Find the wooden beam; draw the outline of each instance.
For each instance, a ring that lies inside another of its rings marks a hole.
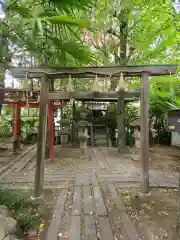
[[[46,141],[47,121],[47,116],[48,96],[48,79],[47,75],[44,75],[43,79],[41,80],[40,99],[40,104],[39,123],[38,135],[37,146],[36,165],[35,179],[35,183],[34,198],[39,198],[42,196],[43,192],[44,172],[44,162],[46,145]]]
[[[54,99],[55,100],[67,100],[73,98],[79,100],[97,99],[100,98],[104,99],[113,98],[118,98],[118,97],[122,98],[139,97],[140,95],[140,91],[139,89],[137,90],[125,92],[114,91],[100,92],[71,92],[73,93],[61,91],[62,92],[49,92],[48,95],[48,99],[50,100]]]
[[[48,95],[48,99],[51,100],[70,100],[71,98],[71,93],[70,92],[66,92],[63,91],[59,92],[49,92]]]
[[[148,77],[149,77],[148,73],[144,73],[142,74],[141,85],[141,90],[140,109],[140,129],[141,133],[140,144],[140,160],[141,164],[140,175],[140,189],[142,193],[148,193],[149,187],[149,121],[148,102]]]
[[[140,76],[144,72],[148,72],[149,76],[153,76],[166,75],[175,74],[177,69],[178,65],[130,65],[128,66],[116,66],[88,67],[52,67],[46,68],[42,67],[30,68],[20,68],[10,67],[9,70],[10,70],[13,77],[18,78],[26,78],[24,77],[33,78],[40,78],[44,76],[44,74],[47,74],[49,78],[69,78],[69,74],[70,75],[74,78],[92,78],[98,75],[100,77],[107,77],[111,76],[120,77],[121,72],[125,76]]]
[[[24,102],[20,101],[19,104],[20,104],[20,108],[28,108],[26,107],[31,108],[39,108],[39,103],[28,103],[28,106],[26,102]],[[10,108],[14,108],[14,104],[15,104],[17,103],[5,101],[3,104],[7,104]],[[60,101],[58,104],[54,103],[53,104],[53,108],[57,108],[60,107]]]

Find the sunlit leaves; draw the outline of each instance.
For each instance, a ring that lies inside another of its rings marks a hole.
[[[72,0],[60,1],[56,0],[48,1],[36,0],[38,1],[30,0],[25,1],[21,0],[15,1],[5,0],[5,8],[6,16],[5,20],[10,27],[7,39],[11,41],[13,34],[14,38],[12,43],[15,44],[24,51],[30,52],[32,56],[39,59],[40,63],[44,57],[43,63],[45,61],[51,63],[61,63],[61,65],[67,65],[69,60],[71,64],[78,64],[78,61],[83,62],[86,64],[93,60],[92,54],[89,48],[83,44],[76,44],[81,42],[84,27],[85,29],[90,27],[88,20],[81,18],[85,16],[85,11],[88,15],[89,8],[93,6],[94,1],[88,0],[78,0],[80,1]],[[75,47],[73,44],[74,41]]]
[[[87,28],[89,26],[89,22],[87,20],[75,19],[69,16],[63,15],[65,16],[61,15],[63,16],[58,16],[46,17],[44,20],[51,23],[52,24],[63,24],[67,25],[76,26],[83,28]]]

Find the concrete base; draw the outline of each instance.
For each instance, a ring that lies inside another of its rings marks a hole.
[[[41,205],[43,203],[44,205],[44,195],[39,196],[41,197],[37,197],[31,196],[30,198],[31,202],[35,205]]]
[[[40,197],[34,198],[36,197],[31,196],[31,200],[32,204],[33,204],[37,207],[38,207],[39,212],[43,217],[45,215],[47,210],[46,207],[46,203],[44,199],[44,195],[43,195]]]
[[[150,195],[151,197],[152,191],[148,191],[150,192],[148,193],[137,192],[137,196],[142,200],[145,202],[148,202],[149,200]]]
[[[140,154],[132,154],[132,160],[135,161],[140,161]]]

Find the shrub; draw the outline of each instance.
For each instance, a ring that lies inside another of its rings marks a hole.
[[[12,215],[12,217],[18,221],[18,226],[24,231],[22,232],[27,232],[28,230],[36,228],[40,223],[41,219],[41,215],[38,213],[38,209],[35,205],[28,201],[24,198],[13,192],[5,189],[0,189],[0,205],[5,205],[10,211]]]

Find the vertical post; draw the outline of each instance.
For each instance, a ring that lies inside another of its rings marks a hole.
[[[74,99],[73,102],[73,114],[72,118],[73,116],[72,127],[72,143],[75,144],[76,142],[76,128],[75,124],[76,116],[76,103]]]
[[[53,100],[50,100],[48,104],[48,152],[49,150],[48,156],[50,160],[53,160],[54,154],[54,124],[53,107]],[[49,82],[49,91],[53,91],[54,89],[54,79],[51,79]]]
[[[14,105],[14,109],[13,124],[13,152],[15,153],[17,149],[20,145],[20,105],[19,103],[15,103]]]
[[[41,79],[40,98],[39,120],[38,138],[37,143],[37,148],[36,163],[35,182],[34,198],[36,199],[41,197],[43,193],[44,172],[44,162],[46,145],[46,141],[47,121],[47,114],[48,94],[48,80],[47,75],[44,75],[43,79]]]
[[[20,142],[21,128],[21,108],[20,103],[19,101],[17,108],[17,148],[20,148]]]
[[[48,125],[49,141],[49,159],[52,160],[53,160],[54,154],[54,128],[53,113],[53,102],[49,102],[48,107]]]
[[[124,99],[122,97],[118,97],[117,108],[117,119],[118,135],[118,150],[119,152],[123,151],[123,149],[125,146],[125,134],[124,117]]]
[[[63,117],[63,100],[61,100],[61,120]]]
[[[145,73],[145,71],[142,75],[141,84],[140,103],[140,129],[141,133],[140,138],[140,160],[141,164],[140,179],[140,189],[142,193],[148,193],[149,187],[149,122],[148,103],[148,73]]]

